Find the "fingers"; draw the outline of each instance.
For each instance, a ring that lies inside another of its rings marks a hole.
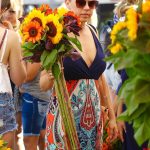
[[[115,127],[114,126],[113,133],[112,141],[116,139],[117,139],[118,135],[118,129],[119,128]]]
[[[123,128],[126,134],[126,127],[124,122],[123,124]]]
[[[110,131],[109,138],[111,142],[115,140],[118,136],[118,129],[115,121],[110,121],[109,124]]]
[[[119,137],[122,142],[124,142],[123,131],[124,130],[121,131],[120,129],[119,133]]]
[[[114,135],[113,139],[117,139],[118,135],[118,129],[116,125],[114,128],[114,129],[113,133],[114,131],[113,135]]]
[[[124,135],[123,137],[124,130],[126,132],[125,126],[124,122],[118,122],[118,132],[119,130],[118,135],[119,137],[122,142],[124,142]]]
[[[48,80],[50,81],[54,80],[54,76],[53,76],[52,72],[49,71],[47,74],[48,76]]]
[[[4,26],[8,29],[13,30],[13,28],[12,24],[8,21],[4,21],[2,22]]]

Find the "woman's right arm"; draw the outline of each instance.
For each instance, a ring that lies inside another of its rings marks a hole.
[[[14,84],[18,86],[22,84],[24,81],[26,77],[26,71],[25,66],[22,60],[22,56],[21,47],[18,36],[15,32],[11,31],[8,31],[8,38],[9,36],[8,46],[10,49],[9,56],[10,76],[11,80],[15,83]]]
[[[35,63],[27,62],[26,65],[27,76],[25,82],[24,80],[25,83],[28,82],[32,81],[34,78],[35,80],[35,78],[38,74],[40,70],[41,66],[41,64],[39,63]]]

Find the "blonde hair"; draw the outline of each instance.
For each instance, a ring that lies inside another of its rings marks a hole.
[[[137,4],[139,1],[140,0],[123,0],[118,3],[117,4],[114,10],[114,11],[118,16],[119,18],[124,16],[126,11],[127,10],[132,6]]]
[[[11,4],[11,8],[16,11],[17,15],[17,18],[20,18],[22,16],[23,12],[22,0],[10,0]]]

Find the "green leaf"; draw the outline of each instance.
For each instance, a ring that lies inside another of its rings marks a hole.
[[[75,38],[71,37],[68,36],[64,34],[64,37],[70,41],[72,43],[81,51],[82,51],[82,47],[80,42],[75,35]]]
[[[61,71],[61,69],[58,63],[55,63],[52,67],[52,72],[54,76],[55,79],[58,79],[60,75]]]
[[[39,44],[34,44],[31,42],[25,42],[22,46],[22,48],[30,50],[34,50]]]
[[[26,57],[34,55],[33,54],[33,52],[26,50],[23,51],[23,56]]]
[[[67,44],[66,46],[65,44],[65,54],[63,55],[68,55],[70,51],[71,49],[72,51],[72,47],[73,48],[71,44]]]
[[[130,78],[134,78],[137,74],[137,73],[134,68],[127,68],[125,69],[128,77]]]
[[[149,80],[150,82],[150,71],[149,67],[150,65],[145,63],[144,61],[143,63],[141,58],[141,65],[140,63],[138,64],[133,68],[139,76],[142,76],[140,77],[146,80]]]
[[[119,92],[119,97],[122,99],[123,98],[127,107],[129,115],[130,115],[138,108],[139,104],[140,103],[135,103],[135,98],[134,100],[135,96],[134,98],[135,95],[133,94],[134,92],[135,87],[135,83],[137,80],[137,78],[133,78],[135,79],[129,79],[125,81],[121,88]]]
[[[64,52],[65,52],[65,45],[63,43],[58,50],[59,53]]]
[[[138,56],[138,53],[136,52],[137,51],[133,52],[134,50],[132,49],[131,51],[127,51],[121,59],[120,61],[115,64],[115,67],[118,69],[126,68],[130,68],[134,66],[135,65],[135,61]]]
[[[124,50],[120,51],[119,52],[115,54],[105,58],[104,60],[110,62],[112,62],[113,63],[116,70],[122,69],[126,68],[123,66],[118,68],[119,65],[118,65],[122,60],[123,56],[124,58],[125,52],[123,51]]]
[[[47,56],[43,63],[43,67],[47,70],[51,69],[51,68],[55,62],[57,58],[58,51],[55,49],[53,49]]]
[[[122,113],[121,114],[121,115],[116,119],[119,120],[129,121],[129,118],[128,111],[126,111]]]
[[[131,115],[129,115],[128,110],[128,109],[120,115],[117,119],[120,120],[128,121],[132,121],[140,117],[141,114],[145,113],[146,110],[149,106],[150,108],[150,105],[141,104]]]
[[[43,64],[46,58],[49,54],[49,52],[45,50],[42,54],[40,59],[42,63]]]
[[[143,55],[143,59],[146,61],[144,62],[148,62],[146,63],[150,65],[150,54],[145,54],[147,55]]]
[[[141,114],[138,118],[134,120],[133,124],[133,128],[136,130],[139,129],[139,128],[141,125],[144,119],[142,118],[144,118],[144,114]]]
[[[129,115],[130,120],[136,119],[136,118],[140,117],[140,116],[143,112],[144,114],[146,110],[149,106],[150,108],[150,105],[144,104],[140,104],[139,106],[134,112],[130,117]]]
[[[141,145],[146,141],[149,139],[150,139],[150,120],[148,114],[145,113],[143,122],[142,123],[140,126],[141,127],[137,129],[134,136],[138,144]]]
[[[134,93],[134,97],[135,97],[134,101],[136,104],[145,103],[150,103],[150,82],[142,80],[139,79],[135,84],[135,88],[133,92]]]
[[[143,142],[143,135],[142,137],[144,128],[144,124],[143,122],[140,126],[140,127],[137,131],[134,136],[137,141],[138,144],[142,144]]]
[[[46,39],[46,33],[43,35],[41,40],[45,41]]]

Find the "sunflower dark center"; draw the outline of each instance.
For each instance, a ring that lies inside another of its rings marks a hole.
[[[57,32],[57,28],[56,27],[53,23],[54,22],[49,22],[47,25],[49,29],[48,34],[48,35],[52,37],[56,36]]]
[[[42,22],[40,18],[36,17],[31,20],[33,21],[37,21],[40,25],[41,26],[42,26]]]
[[[29,29],[29,33],[30,37],[33,37],[37,36],[38,32],[36,28],[33,27]]]

